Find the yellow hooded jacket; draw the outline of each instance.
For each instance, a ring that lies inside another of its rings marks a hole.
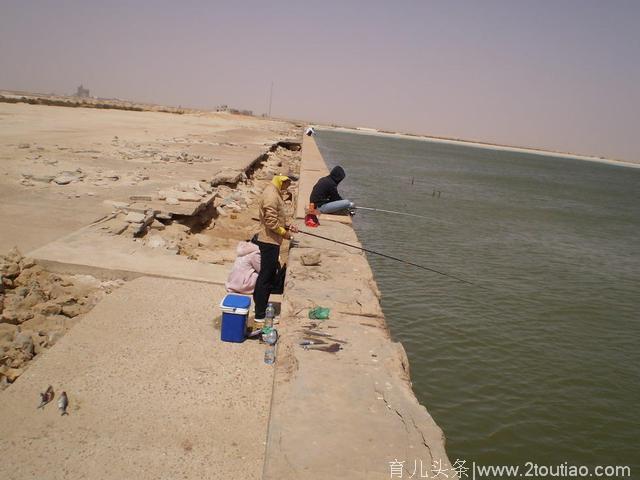
[[[275,175],[272,182],[266,186],[259,201],[259,214],[262,227],[258,235],[258,240],[265,243],[280,245],[287,231],[285,227],[286,223],[285,210],[285,205],[282,196],[282,186],[285,181],[290,180],[289,177],[282,175]]]

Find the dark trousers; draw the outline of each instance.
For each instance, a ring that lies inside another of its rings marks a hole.
[[[261,264],[260,271],[257,278],[253,296],[255,307],[255,318],[262,319],[265,317],[266,308],[271,294],[274,287],[279,264],[279,258],[280,246],[254,240],[252,241],[259,246],[261,257]]]

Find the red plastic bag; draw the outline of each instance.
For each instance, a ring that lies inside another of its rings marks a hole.
[[[319,226],[319,221],[317,216],[313,214],[307,214],[305,217],[305,224],[306,226],[314,228]]]

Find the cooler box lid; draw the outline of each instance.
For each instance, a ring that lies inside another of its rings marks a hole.
[[[244,296],[235,294],[227,294],[220,303],[220,307],[223,312],[226,313],[238,314],[243,315],[248,314],[251,303],[251,297]]]

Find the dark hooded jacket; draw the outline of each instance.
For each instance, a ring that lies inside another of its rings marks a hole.
[[[313,188],[310,197],[310,202],[315,204],[317,208],[327,203],[343,199],[339,194],[337,188],[338,185],[346,176],[344,169],[340,166],[336,166],[331,170],[330,175],[320,178]]]

